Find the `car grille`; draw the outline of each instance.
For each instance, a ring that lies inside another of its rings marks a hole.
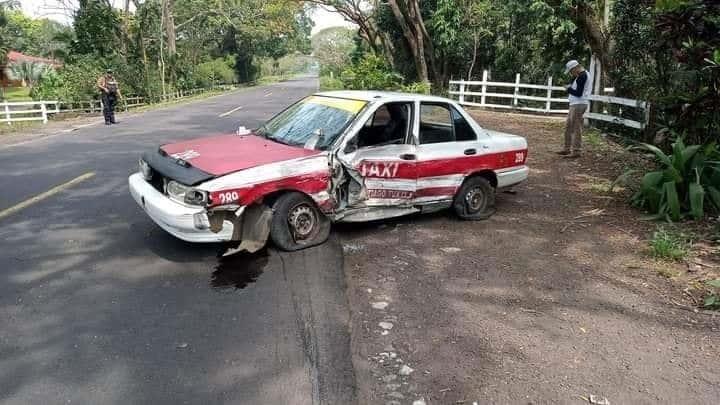
[[[165,178],[157,172],[154,172],[149,183],[157,190],[161,193],[165,194]]]

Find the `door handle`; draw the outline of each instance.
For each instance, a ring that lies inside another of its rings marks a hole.
[[[477,154],[477,150],[475,149],[466,149],[464,152],[465,155],[473,155]]]
[[[402,154],[401,156],[400,154],[400,159],[405,160],[416,160],[417,158],[418,157],[414,154]]]

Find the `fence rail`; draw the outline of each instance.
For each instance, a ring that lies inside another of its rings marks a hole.
[[[0,103],[0,122],[6,122],[9,124],[13,122],[32,121],[41,121],[47,123],[49,114],[53,114],[58,113],[58,101],[29,101],[27,102],[4,102]]]
[[[101,100],[79,100],[77,101],[33,101],[11,102],[0,102],[0,123],[6,123],[11,126],[13,122],[32,121],[41,121],[46,124],[51,114],[78,113],[94,113],[103,111],[103,105]],[[178,90],[161,97],[160,101],[171,101],[186,98],[210,91],[227,91],[237,88],[233,85],[217,85],[205,88],[198,88],[187,90]],[[119,100],[117,109],[126,111],[152,103],[145,98],[140,96],[128,96]]]
[[[455,96],[461,105],[511,110],[527,111],[548,114],[567,114],[569,107],[566,87],[554,85],[553,77],[549,77],[546,84],[532,84],[522,83],[520,74],[516,75],[515,82],[506,82],[490,81],[489,72],[485,70],[481,81],[450,81],[448,94]],[[648,122],[649,106],[647,102],[605,95],[591,95],[590,99],[592,103],[602,104],[602,112],[596,112],[592,109],[585,115],[586,119],[613,123],[637,129],[644,129]],[[610,107],[610,109],[618,110],[618,114],[623,115],[623,106],[640,110],[643,117],[640,121],[613,115],[608,112],[608,107],[614,105],[621,106],[618,108]],[[603,89],[606,94],[614,93],[614,88],[607,87]],[[588,83],[591,87],[594,83]]]

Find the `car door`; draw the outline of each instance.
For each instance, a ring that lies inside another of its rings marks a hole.
[[[344,148],[338,152],[338,157],[345,167],[349,177],[347,187],[347,208],[380,207],[396,207],[410,204],[414,198],[417,178],[415,146],[412,141],[414,102],[389,102],[378,106],[361,128],[352,136]]]
[[[462,113],[452,104],[441,102],[420,102],[418,106],[419,124],[416,154],[417,159],[416,166],[417,178],[416,193],[414,202],[418,204],[452,201],[457,190],[462,183],[466,175],[474,171],[482,162],[488,146],[485,141],[484,134],[478,134]]]

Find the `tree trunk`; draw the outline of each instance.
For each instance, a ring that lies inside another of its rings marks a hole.
[[[176,31],[173,12],[174,6],[174,0],[164,0],[164,11],[163,15],[165,20],[164,22],[165,28],[165,32],[167,39],[167,45],[168,57],[172,58],[177,53],[176,48]]]
[[[428,82],[429,80],[427,63],[425,55],[425,49],[424,36],[418,23],[417,19],[422,17],[414,14],[414,5],[409,5],[408,10],[407,17],[401,8],[398,0],[388,0],[388,4],[391,8],[396,20],[400,26],[414,59],[418,80],[424,82]]]
[[[477,32],[475,32],[473,36],[474,41],[473,50],[473,56],[471,62],[471,64],[468,70],[468,74],[467,79],[468,81],[472,80],[472,75],[477,58],[477,51],[479,43],[479,36]]]

